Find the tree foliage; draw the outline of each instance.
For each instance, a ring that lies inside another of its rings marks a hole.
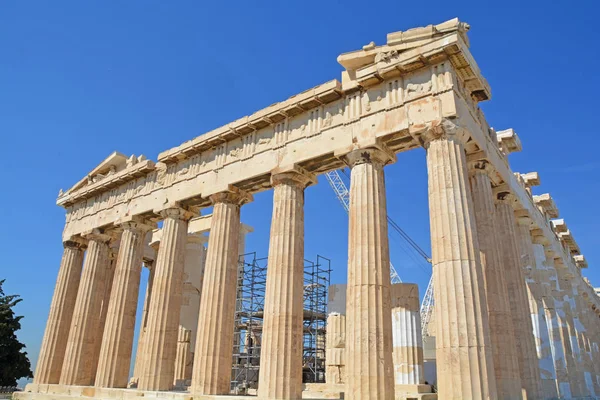
[[[22,301],[19,295],[6,295],[2,287],[5,280],[0,280],[0,386],[16,386],[18,379],[26,377],[31,378],[32,375],[30,362],[25,351],[23,351],[25,347],[17,338],[16,333],[21,327],[20,320],[24,317],[14,315],[13,307]]]

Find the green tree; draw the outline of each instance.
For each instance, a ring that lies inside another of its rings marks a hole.
[[[25,345],[20,342],[16,337],[16,333],[21,327],[20,321],[23,317],[14,315],[13,307],[23,300],[17,295],[6,295],[2,287],[5,280],[0,280],[0,386],[16,386],[18,379],[26,377],[32,378],[31,366],[26,352],[24,351]]]

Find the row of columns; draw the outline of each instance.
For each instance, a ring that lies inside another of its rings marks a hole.
[[[492,191],[489,168],[484,162],[468,164],[465,149],[466,132],[451,125],[423,134],[427,163],[436,312],[438,391],[443,399],[543,398],[539,357],[546,350],[537,345],[533,334],[535,325],[528,306],[530,293],[541,296],[545,315],[552,314],[548,307],[554,305],[558,330],[549,329],[548,341],[560,336],[563,346],[577,347],[588,340],[568,306],[574,305],[572,282],[557,268],[556,287],[548,293],[548,288],[527,287],[521,260],[522,241],[509,192]],[[83,272],[80,279],[83,246],[67,241],[36,375],[36,382],[125,388],[132,346],[143,239],[148,227],[136,220],[122,224],[123,230],[101,345],[97,351],[101,314],[109,263],[109,237],[96,232],[89,235]],[[346,360],[347,398],[394,398],[394,383],[390,280],[384,165],[394,161],[396,157],[383,146],[355,150],[342,157],[351,169],[348,270]],[[302,278],[304,245],[304,190],[316,177],[298,167],[274,171],[271,182],[274,192],[259,385],[260,398],[301,398]],[[229,394],[231,369],[241,205],[251,200],[251,196],[234,188],[212,195],[213,212],[198,319],[204,327],[196,332],[191,392],[201,394]],[[178,339],[179,323],[189,213],[177,206],[163,210],[163,237],[151,277],[151,290],[144,313],[145,327],[139,353],[139,388],[145,390],[168,390],[172,388]],[[578,350],[565,360],[570,388],[583,388],[589,371],[577,372],[584,355]],[[556,381],[562,384],[554,358]],[[563,308],[555,309],[561,295]],[[596,351],[591,343],[589,353]]]

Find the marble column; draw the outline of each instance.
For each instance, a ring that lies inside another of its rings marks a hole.
[[[316,182],[316,177],[298,167],[280,169],[272,174],[271,183],[274,189],[265,298],[264,303],[264,314],[258,390],[258,397],[268,399],[298,399],[302,397],[303,314],[304,262],[304,190],[307,185]]]
[[[548,328],[549,337],[557,384],[559,398],[572,398],[571,386],[567,366],[567,347],[570,353],[570,344],[563,342],[563,334],[562,334],[564,322],[563,301],[559,294],[558,280],[554,264],[554,253],[550,247],[544,247],[546,276],[544,280],[550,283],[542,286],[543,292],[542,296]],[[534,237],[534,242],[544,246],[548,246],[548,242],[543,236]]]
[[[57,384],[59,381],[75,304],[81,275],[85,245],[80,241],[67,241],[63,243],[64,249],[59,271],[51,304],[45,332],[34,376],[34,384]]]
[[[93,385],[97,365],[94,361],[95,355],[95,341],[101,322],[99,317],[101,310],[105,287],[106,274],[109,267],[109,244],[110,236],[95,231],[85,236],[88,240],[88,248],[86,254],[70,330],[68,337],[65,358],[59,383],[63,385]]]
[[[512,204],[514,203],[514,196],[507,192],[499,192],[496,207],[496,224],[500,238],[501,260],[506,272],[507,291],[510,299],[510,304],[517,349],[518,360],[522,386],[528,400],[542,398],[540,373],[532,324],[529,308],[525,278],[521,266],[517,232],[517,225]]]
[[[393,373],[389,251],[384,170],[385,163],[396,160],[392,152],[373,148],[354,150],[346,156],[346,161],[351,169],[350,204],[349,211],[349,246],[346,318],[347,328],[346,353],[346,389],[345,394],[347,399],[381,399],[385,400],[394,398],[394,378]]]
[[[418,286],[414,284],[401,283],[392,285],[391,289],[392,309],[393,354],[394,373],[397,397],[399,391],[418,393],[404,385],[416,386],[424,383],[424,372],[423,349],[420,314],[420,310]]]
[[[556,256],[555,261],[555,267],[557,272],[559,291],[559,295],[562,300],[562,315],[558,316],[561,321],[561,332],[563,343],[565,347],[566,362],[572,396],[576,398],[588,396],[587,388],[585,385],[584,376],[580,362],[580,352],[574,315],[575,312],[574,301],[572,294],[571,280],[573,277],[568,270],[568,267],[562,262],[562,258]]]
[[[534,242],[534,238],[531,237],[531,232],[527,226],[527,234],[530,234],[529,238],[525,237],[524,243],[528,243],[532,250],[529,257],[533,257],[532,262],[532,269],[527,278],[527,283],[530,288],[529,294],[531,314],[534,332],[534,335],[537,339],[537,351],[542,382],[542,391],[545,398],[556,398],[560,397],[556,367],[552,349],[551,322],[548,315],[546,301],[549,292],[551,296],[549,273],[546,261],[544,246]],[[523,236],[526,233],[522,226],[520,228]]]
[[[147,328],[144,338],[142,360],[143,364],[138,386],[141,390],[169,390],[173,387],[174,369],[183,283],[184,261],[184,253],[187,236],[188,221],[193,214],[179,207],[171,207],[159,212],[164,219],[162,227],[162,236],[155,267],[154,276],[148,314]]]
[[[114,280],[107,312],[106,322],[101,347],[95,386],[114,388],[123,388],[127,387],[131,359],[141,272],[144,241],[147,232],[152,227],[135,221],[128,221],[121,224],[123,231],[116,263]]]
[[[468,182],[468,174],[464,144],[466,132],[447,121],[447,130],[429,132],[425,140],[427,155],[428,183],[434,289],[436,309],[436,346],[438,389],[439,399],[497,399],[497,394],[490,336],[483,272],[481,265],[471,189]]]
[[[487,160],[470,163],[470,184],[472,191],[474,212],[479,241],[480,258],[482,264],[487,302],[491,343],[497,389],[499,399],[518,399],[521,395],[521,382],[515,337],[505,277],[505,269],[501,261],[498,245],[500,239],[497,233],[495,221],[495,208],[490,176],[493,172]]]
[[[253,198],[248,194],[232,187],[230,191],[215,194],[210,197],[213,209],[202,293],[200,304],[199,319],[202,324],[202,329],[198,329],[194,357],[191,387],[190,391],[195,394],[229,394],[230,385],[233,349],[233,338],[236,290],[239,233],[240,227],[240,206]]]
[[[199,323],[198,318],[206,258],[206,249],[203,244],[207,243],[208,237],[200,234],[189,234],[187,238],[185,257],[183,294],[179,324],[180,339],[178,342],[178,349],[175,364],[175,371],[174,384],[179,387],[188,380],[191,380],[193,353]],[[188,332],[185,336],[191,338],[186,342],[181,340],[182,330]],[[181,350],[184,345],[188,348],[189,354],[184,354]]]
[[[140,326],[135,359],[133,376],[128,385],[130,387],[137,387],[139,382],[139,378],[142,372],[143,359],[142,355],[144,354],[143,348],[144,344],[144,338],[147,328],[149,306],[151,298],[153,281],[155,268],[154,267],[153,262],[148,262],[145,264],[149,271],[147,284],[144,302],[141,319],[141,326]],[[158,250],[157,246],[156,250]]]
[[[580,295],[575,298],[578,306],[579,316],[582,329],[580,333],[580,350],[581,348],[583,366],[585,383],[588,391],[591,397],[597,397],[600,393],[597,389],[595,381],[596,373],[596,367],[593,360],[591,345],[590,334],[592,334],[588,316],[589,310],[584,297]]]
[[[517,237],[519,253],[519,259],[521,263],[521,270],[524,274],[526,285],[526,297],[528,301],[530,317],[538,365],[540,382],[542,393],[542,398],[554,398],[558,397],[556,382],[556,375],[553,362],[544,307],[542,297],[543,299],[541,284],[542,278],[536,262],[536,256],[530,230],[531,225],[531,221],[529,217],[519,217],[517,220]],[[535,245],[541,247],[539,256],[543,257],[543,247]]]
[[[325,362],[326,360],[326,384],[342,384],[346,383],[346,359],[345,355],[346,339],[346,316],[338,313],[330,313],[327,319],[326,352]]]
[[[103,341],[103,337],[111,294],[113,285],[116,266],[116,262],[118,247],[116,248],[111,248],[109,252],[109,260],[108,267],[106,271],[104,290],[102,300],[101,310],[98,317],[99,320],[97,329],[94,334],[94,342],[93,357],[89,360],[95,366],[92,381],[95,382],[97,373],[97,367],[99,362],[101,346]]]

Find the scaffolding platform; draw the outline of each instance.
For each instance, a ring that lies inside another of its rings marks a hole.
[[[237,289],[231,390],[233,394],[245,394],[256,391],[258,385],[264,304],[268,258],[258,258],[256,253],[252,252],[239,256]],[[325,382],[325,344],[328,292],[331,269],[330,260],[317,254],[316,260],[305,260],[304,270],[303,315],[303,383]]]

